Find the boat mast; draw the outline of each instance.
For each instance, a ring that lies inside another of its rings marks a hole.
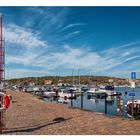
[[[74,85],[74,68],[72,71],[72,81],[73,83],[72,84]]]
[[[79,78],[78,77],[79,84],[79,88],[80,86],[80,66],[79,64],[78,74]]]

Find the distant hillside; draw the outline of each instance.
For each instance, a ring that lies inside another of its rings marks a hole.
[[[62,77],[58,76],[53,76],[37,77],[26,77],[26,78],[12,79],[6,81],[12,84],[20,84],[24,85],[28,84],[27,85],[31,82],[33,82],[37,84],[38,85],[43,85],[45,81],[46,80],[50,80],[53,82],[51,83],[55,85],[57,84],[61,82],[61,83],[78,84],[79,84],[79,80],[80,80],[80,84],[103,84],[111,82],[116,82],[114,83],[122,84],[126,83],[126,79],[117,78],[115,77],[99,76],[89,76],[85,75],[87,76],[66,76]]]

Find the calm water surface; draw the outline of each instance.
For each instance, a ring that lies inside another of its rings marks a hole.
[[[84,109],[96,112],[104,113],[105,111],[105,103],[104,99],[95,99],[97,100],[93,99],[87,99],[87,95],[86,94],[83,98],[83,109]],[[125,94],[126,90],[128,93],[132,91],[132,89],[130,88],[126,88],[120,87],[122,88],[116,88],[115,90],[120,92],[122,93],[123,103],[123,116],[126,117],[127,117],[126,111],[126,107],[125,106],[128,100],[131,100],[131,97],[127,94]],[[116,115],[114,116],[118,115],[117,110],[117,97],[115,96],[116,97],[112,97],[112,101],[107,103],[107,114],[110,115]],[[73,99],[73,106],[79,108],[81,107],[81,97],[77,97],[74,101]],[[135,99],[140,99],[140,88],[137,88],[134,90],[136,94],[134,98]],[[48,101],[53,101],[53,99],[46,99],[46,98],[43,100]],[[71,105],[69,101],[68,107],[69,106]]]

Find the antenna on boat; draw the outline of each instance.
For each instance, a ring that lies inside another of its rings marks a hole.
[[[80,65],[79,63],[78,74],[78,80],[79,82],[78,83],[80,87]]]
[[[72,84],[74,85],[74,68],[72,71],[72,81],[73,83]]]

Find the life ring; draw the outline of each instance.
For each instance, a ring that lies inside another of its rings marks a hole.
[[[0,112],[4,111],[5,110],[9,107],[10,102],[9,95],[8,97],[5,93],[1,92],[0,91],[0,96],[3,97],[3,103],[0,108]]]

